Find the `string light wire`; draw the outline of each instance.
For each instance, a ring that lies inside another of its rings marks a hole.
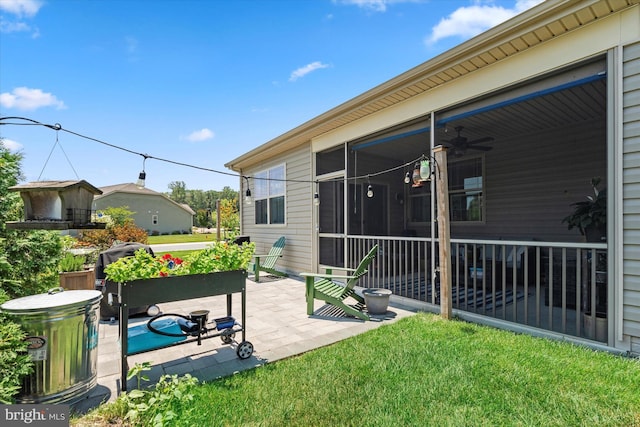
[[[200,170],[228,176],[241,177],[249,179],[286,182],[307,183],[317,184],[318,180],[301,180],[293,179],[273,178],[253,177],[204,167],[153,156],[146,153],[142,153],[85,135],[63,128],[58,122],[52,125],[39,122],[35,120],[23,117],[13,116],[8,117],[0,117],[0,125],[26,125],[43,126],[56,131],[63,131],[78,137],[99,143],[125,152],[143,157],[143,159],[151,159],[176,165]],[[377,176],[393,172],[400,169],[403,169],[425,158],[425,154],[417,158],[398,166],[372,173],[360,176],[347,177],[346,180],[359,180]],[[20,120],[29,122],[30,123],[10,122],[3,122],[7,120]],[[345,178],[334,178],[322,182],[341,181]]]

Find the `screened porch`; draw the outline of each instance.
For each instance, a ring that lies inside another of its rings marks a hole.
[[[591,243],[575,228],[570,230],[564,220],[573,210],[572,204],[593,196],[592,178],[601,177],[601,189],[606,189],[608,148],[606,59],[602,57],[475,100],[414,118],[391,129],[385,129],[315,154],[315,167],[320,203],[318,210],[318,264],[351,267],[377,242],[381,249],[362,286],[390,288],[396,295],[436,306],[440,304],[436,181],[442,178],[440,165],[430,161],[430,180],[414,180],[421,159],[430,159],[433,146],[447,146],[447,168],[453,299],[454,309],[567,335],[607,342],[608,316],[612,290],[609,283],[606,235]]]

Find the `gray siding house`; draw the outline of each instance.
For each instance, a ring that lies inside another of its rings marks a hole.
[[[118,207],[127,206],[129,210],[135,212],[133,216],[136,225],[151,234],[191,233],[195,212],[187,205],[179,204],[162,194],[146,188],[140,188],[132,183],[101,187],[102,195],[94,197],[94,210],[101,210],[111,207]]]
[[[447,169],[450,234],[451,271],[454,314],[467,319],[514,330],[592,345],[612,351],[640,354],[640,5],[638,0],[549,0],[338,106],[228,162],[225,166],[239,173],[242,193],[250,188],[254,201],[241,207],[241,231],[266,250],[280,234],[287,238],[281,266],[293,275],[328,265],[351,267],[376,243],[381,251],[361,283],[363,287],[386,287],[405,302],[436,312],[440,310],[440,271],[436,184]],[[590,181],[597,176],[602,180],[599,189],[606,189],[606,228],[602,237],[590,242],[576,229],[569,229],[563,219],[573,212],[573,205],[594,194]],[[425,159],[430,159],[431,181],[413,181],[414,170]],[[434,147],[445,147],[446,168],[433,162]]]

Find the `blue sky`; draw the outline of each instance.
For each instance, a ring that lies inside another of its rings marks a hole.
[[[59,123],[64,129],[137,153],[227,173],[231,176],[149,159],[145,163],[148,188],[165,193],[172,181],[184,181],[188,189],[220,190],[226,185],[238,190],[240,181],[223,164],[248,151],[537,4],[540,0],[227,0],[48,0],[0,0],[0,117],[22,117],[48,124]],[[11,149],[22,152],[25,181],[83,179],[98,187],[137,181],[144,157],[63,131],[55,131],[43,126],[0,125],[0,136]],[[5,120],[1,123],[30,123],[18,120]]]

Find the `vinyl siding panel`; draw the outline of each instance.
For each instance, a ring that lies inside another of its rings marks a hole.
[[[622,128],[623,136],[623,204],[624,208],[623,217],[624,250],[623,275],[624,279],[623,292],[623,333],[629,336],[631,341],[631,350],[640,354],[640,201],[640,42],[623,48],[623,123]]]
[[[242,211],[242,234],[250,236],[251,241],[256,243],[256,253],[263,254],[268,252],[275,240],[284,235],[286,239],[286,243],[281,260],[277,263],[277,267],[291,275],[297,275],[302,271],[308,271],[312,269],[312,232],[311,209],[314,190],[311,174],[311,153],[309,144],[305,144],[283,154],[274,159],[263,162],[248,170],[243,171],[243,175],[250,177],[261,171],[284,164],[287,181],[285,187],[285,225],[271,225],[255,224],[254,204],[248,207],[243,202]],[[246,190],[246,181],[243,179],[243,195]],[[252,193],[254,192],[253,181],[250,182]]]
[[[134,194],[122,192],[116,192],[96,199],[94,203],[95,209],[100,210],[110,207],[127,207],[130,211],[134,212],[133,218],[136,225],[151,234],[191,233],[193,222],[193,218],[191,214],[161,195]],[[153,215],[157,215],[158,223],[153,225]]]
[[[570,127],[564,126],[549,128],[534,134],[514,136],[517,143],[502,142],[493,144],[495,149],[485,157],[484,171],[485,183],[485,222],[479,225],[451,223],[451,237],[499,238],[504,240],[533,239],[552,241],[578,241],[581,235],[575,230],[568,230],[562,219],[572,212],[571,204],[584,199],[591,192],[590,177],[599,176],[603,178],[602,184],[606,186],[606,124],[604,120],[586,122]],[[534,180],[531,174],[532,170],[536,171]],[[536,147],[533,152],[529,147]]]

